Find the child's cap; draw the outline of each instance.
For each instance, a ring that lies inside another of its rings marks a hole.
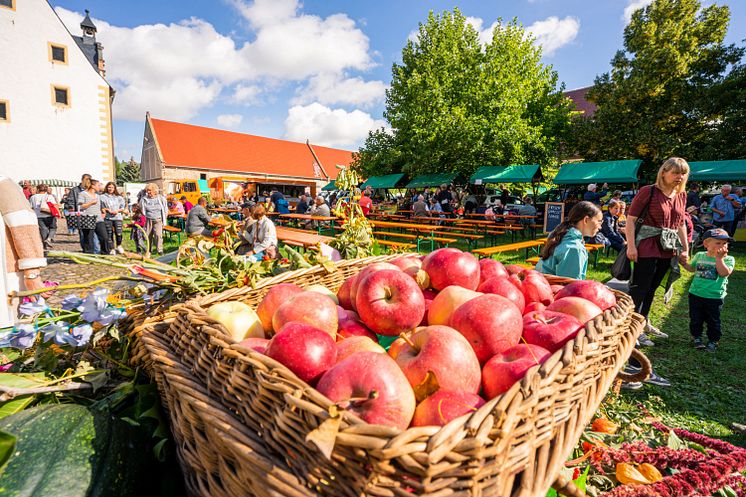
[[[713,228],[715,229],[710,229],[704,232],[703,236],[703,240],[710,238],[721,240],[725,240],[729,242],[734,242],[734,239],[730,237],[728,233],[724,229],[718,228]]]

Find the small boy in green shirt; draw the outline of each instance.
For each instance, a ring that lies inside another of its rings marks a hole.
[[[694,340],[693,344],[695,348],[701,349],[705,348],[701,338],[705,321],[707,324],[707,332],[708,342],[706,347],[707,351],[714,352],[721,336],[721,324],[720,315],[726,293],[728,277],[732,272],[735,266],[735,258],[728,255],[728,243],[734,241],[725,230],[718,228],[706,231],[703,235],[703,243],[706,251],[696,253],[688,262],[682,264],[688,271],[695,272],[689,291],[690,332]]]

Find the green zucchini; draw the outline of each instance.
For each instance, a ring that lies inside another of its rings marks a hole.
[[[19,497],[96,497],[115,496],[122,497],[151,495],[144,486],[153,482],[146,474],[154,459],[138,431],[111,415],[74,404],[48,404],[35,407],[4,418],[0,420],[0,429],[17,436],[16,448],[0,478],[0,496]]]

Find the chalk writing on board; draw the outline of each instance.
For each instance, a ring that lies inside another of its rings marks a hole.
[[[564,204],[560,202],[548,202],[545,204],[544,217],[544,232],[547,233],[551,232],[555,227],[561,223],[564,217]]]

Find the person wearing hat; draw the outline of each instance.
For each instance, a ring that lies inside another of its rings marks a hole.
[[[735,258],[728,255],[728,243],[734,241],[723,228],[715,228],[706,231],[703,235],[704,252],[698,252],[688,261],[682,260],[682,265],[689,271],[695,273],[689,291],[689,302],[690,332],[693,338],[693,346],[698,349],[706,348],[707,352],[715,352],[722,334],[720,315],[726,294],[728,278],[735,266]],[[702,338],[704,323],[707,323],[707,334],[708,342],[705,347]]]
[[[587,186],[587,190],[584,195],[583,200],[588,201],[600,206],[601,204],[601,199],[607,195],[608,189],[608,184],[606,183],[603,184],[603,188],[601,192],[597,192],[598,185],[594,183],[592,183]]]

